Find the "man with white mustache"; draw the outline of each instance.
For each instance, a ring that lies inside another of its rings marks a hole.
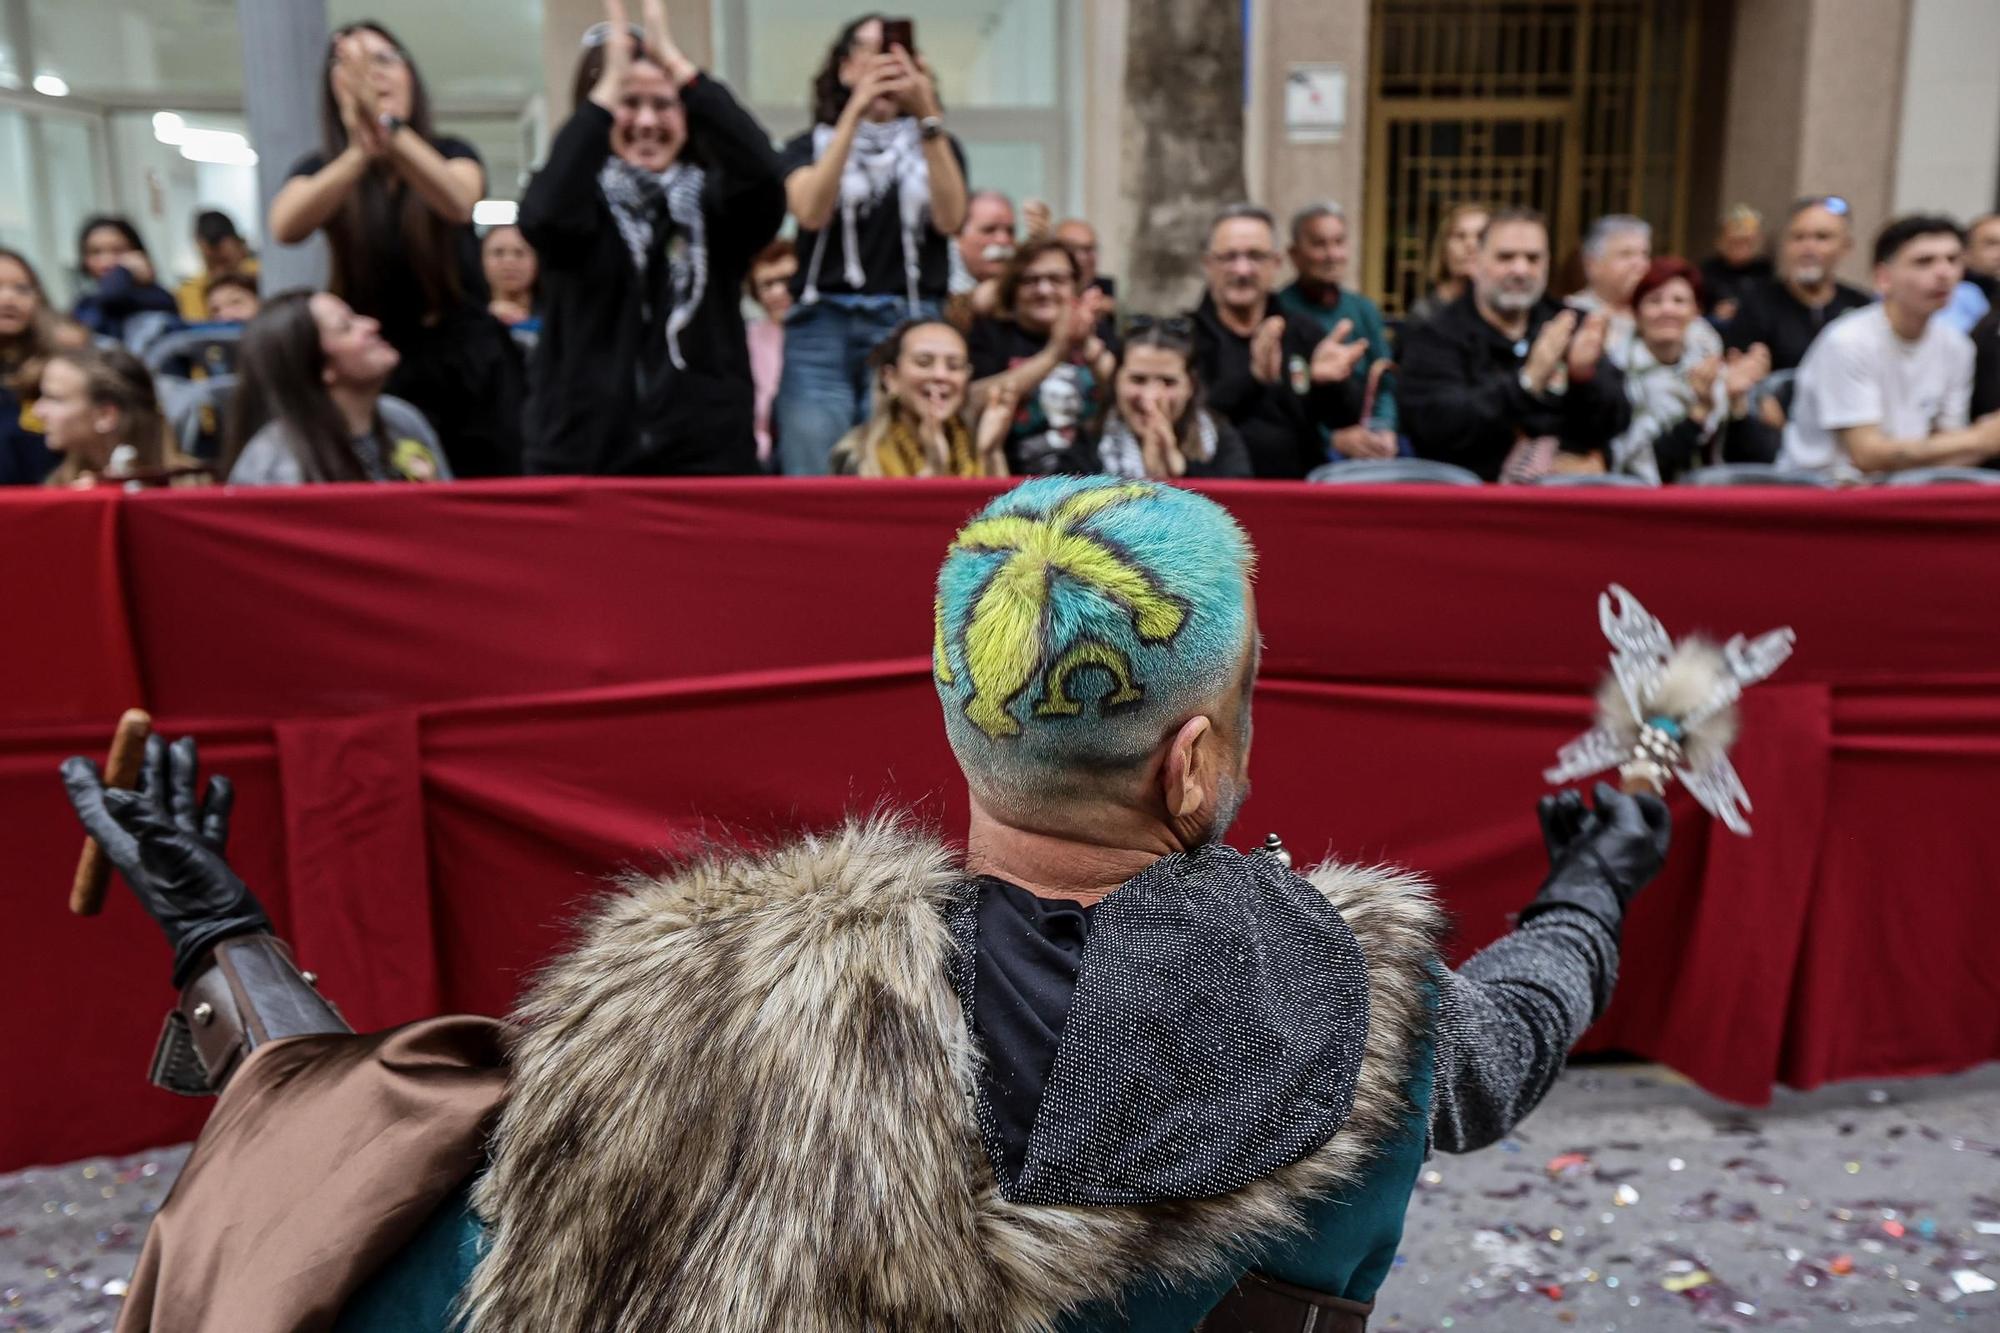
[[[1403,427],[1419,456],[1456,463],[1489,480],[1527,480],[1556,468],[1582,468],[1631,422],[1622,374],[1603,356],[1608,318],[1602,310],[1585,315],[1547,298],[1549,243],[1546,221],[1530,209],[1500,209],[1485,229],[1470,291],[1406,338],[1399,392]]]

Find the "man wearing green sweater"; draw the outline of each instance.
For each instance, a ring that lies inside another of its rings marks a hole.
[[[1348,224],[1340,204],[1319,201],[1297,211],[1291,219],[1289,256],[1298,277],[1276,296],[1280,312],[1291,318],[1308,320],[1322,337],[1343,320],[1350,321],[1353,335],[1367,342],[1367,350],[1353,373],[1366,378],[1376,363],[1390,361],[1392,354],[1384,319],[1378,306],[1370,299],[1341,285],[1348,262]],[[1331,433],[1331,444],[1347,458],[1381,458],[1397,454],[1397,406],[1392,382],[1385,377],[1378,389],[1369,419]]]

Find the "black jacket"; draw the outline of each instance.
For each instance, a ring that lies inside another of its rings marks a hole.
[[[557,134],[545,165],[528,185],[518,218],[524,235],[537,252],[541,268],[543,325],[531,365],[525,459],[529,474],[656,475],[752,473],[757,470],[751,373],[741,309],[742,285],[752,259],[774,236],[785,214],[784,186],[768,135],[723,86],[702,74],[681,90],[690,141],[708,171],[702,200],[708,252],[704,296],[677,340],[686,369],[673,366],[664,331],[672,307],[669,247],[681,234],[672,226],[657,227],[643,282],[596,179],[610,152],[611,113],[586,101]]]
[[[1837,282],[1827,303],[1817,309],[1800,302],[1776,276],[1749,285],[1742,291],[1738,313],[1722,327],[1727,348],[1743,351],[1760,342],[1770,351],[1773,373],[1795,370],[1820,332],[1842,314],[1872,302],[1873,298],[1856,288]],[[1781,451],[1782,433],[1753,416],[1730,422],[1724,440],[1724,459],[1728,462],[1766,463],[1775,461]],[[1780,401],[1789,407],[1790,393],[1781,393]]]
[[[1531,311],[1526,333],[1519,341],[1508,337],[1479,314],[1471,291],[1406,335],[1398,383],[1401,427],[1419,456],[1459,464],[1492,482],[1519,437],[1556,436],[1565,452],[1587,453],[1600,450],[1631,423],[1623,376],[1607,359],[1600,358],[1592,378],[1557,395],[1533,396],[1519,381],[1529,348],[1545,323],[1564,307],[1546,298]]]
[[[1260,478],[1301,478],[1329,457],[1324,432],[1358,423],[1366,385],[1358,372],[1337,383],[1309,383],[1306,371],[1320,336],[1305,322],[1287,318],[1282,342],[1284,369],[1278,382],[1267,385],[1256,380],[1250,370],[1250,339],[1223,325],[1212,296],[1206,296],[1193,314],[1196,370],[1209,410],[1235,427],[1247,448],[1253,473]],[[1274,299],[1267,313],[1279,315]]]
[[[1970,406],[1971,419],[1976,420],[1983,415],[2000,410],[2000,304],[1974,327],[1971,333],[1976,355],[1973,388]],[[1988,466],[2000,466],[2000,460],[1988,460]]]

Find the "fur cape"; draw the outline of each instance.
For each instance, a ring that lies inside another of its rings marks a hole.
[[[1069,1308],[1115,1295],[1143,1276],[1210,1273],[1240,1262],[1245,1246],[1298,1225],[1302,1200],[1357,1182],[1407,1111],[1411,1055],[1429,1023],[1426,992],[1439,917],[1424,885],[1405,874],[1327,864],[1309,875],[1351,927],[1368,958],[1370,1018],[1354,1110],[1343,1128],[1314,1153],[1231,1195],[1139,1207],[1077,1208],[1018,1205],[1001,1198],[974,1116],[977,1050],[950,982],[946,908],[964,881],[948,850],[894,819],[878,819],[753,855],[715,855],[659,878],[637,879],[586,918],[579,944],[543,974],[524,1003],[507,1104],[473,1201],[491,1240],[466,1291],[467,1333],[573,1330],[607,1333],[855,1333],[1013,1333],[1044,1329]]]

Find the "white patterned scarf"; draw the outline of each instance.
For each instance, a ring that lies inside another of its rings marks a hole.
[[[1099,441],[1100,470],[1103,474],[1132,479],[1147,478],[1143,445],[1131,427],[1118,412],[1108,413]],[[1195,413],[1195,430],[1182,432],[1179,447],[1184,458],[1191,464],[1205,464],[1214,460],[1218,439],[1216,426],[1205,410]]]
[[[919,124],[912,116],[885,122],[860,122],[841,173],[839,203],[843,240],[844,278],[856,293],[865,290],[866,280],[858,240],[858,218],[880,206],[892,188],[898,192],[900,233],[909,304],[914,314],[918,304],[920,236],[929,212],[930,184]],[[801,301],[810,304],[818,299],[817,281],[828,231],[823,228],[816,240],[807,270]],[[823,157],[836,132],[834,125],[818,124],[813,129],[813,155],[815,163]]]
[[[679,228],[688,239],[684,253],[669,252],[672,304],[665,330],[670,357],[676,369],[686,369],[677,338],[691,320],[705,293],[707,270],[705,221],[701,206],[706,173],[692,163],[676,162],[663,173],[653,173],[611,155],[599,172],[598,183],[643,284],[656,231],[663,217]]]

